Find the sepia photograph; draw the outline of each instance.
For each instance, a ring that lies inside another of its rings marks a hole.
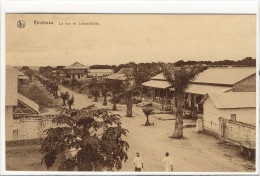
[[[185,172],[214,172],[255,173],[257,165],[256,144],[257,129],[256,104],[257,78],[256,60],[257,18],[255,14],[100,14],[74,14],[7,13],[5,17],[5,155],[6,171],[24,171],[123,172],[160,172],[164,173]]]

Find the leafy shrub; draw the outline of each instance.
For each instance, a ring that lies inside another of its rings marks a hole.
[[[53,123],[59,124],[63,124],[64,127],[49,128],[46,132],[47,135],[44,139],[41,145],[42,151],[44,152],[43,161],[48,169],[55,163],[57,154],[65,154],[65,159],[60,163],[59,170],[62,171],[72,171],[77,167],[79,171],[99,171],[106,170],[111,171],[115,169],[119,171],[122,167],[122,162],[128,160],[127,151],[130,145],[121,137],[126,136],[128,130],[121,127],[120,116],[116,114],[112,114],[107,111],[107,109],[98,109],[93,105],[92,105],[80,110],[73,110],[63,109],[58,117],[53,119]],[[101,129],[102,132],[98,133]]]

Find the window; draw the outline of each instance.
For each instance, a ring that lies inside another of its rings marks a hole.
[[[80,78],[80,74],[78,74],[78,78]]]
[[[236,114],[231,114],[231,119],[232,121],[236,121]]]

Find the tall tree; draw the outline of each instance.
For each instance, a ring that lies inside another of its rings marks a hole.
[[[184,96],[185,90],[189,87],[190,83],[194,80],[196,76],[196,75],[202,70],[195,67],[183,67],[179,68],[171,67],[170,65],[166,64],[165,64],[163,68],[163,73],[169,82],[170,82],[174,89],[174,96],[176,100],[176,111],[175,113],[176,117],[176,121],[174,130],[172,138],[179,139],[183,138],[183,109],[185,101],[185,97]]]

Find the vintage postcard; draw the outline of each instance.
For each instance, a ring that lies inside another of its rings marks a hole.
[[[7,13],[5,17],[5,64],[5,142],[6,171],[70,171],[79,172],[83,171],[150,172],[174,173],[191,172],[208,172],[255,173],[257,160],[256,154],[257,148],[256,86],[258,70],[256,70],[256,15],[252,14],[113,14],[53,14]]]

